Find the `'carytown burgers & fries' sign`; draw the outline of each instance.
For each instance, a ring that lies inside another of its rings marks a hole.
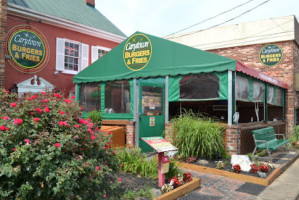
[[[18,26],[10,30],[7,39],[7,48],[8,52],[11,57],[11,60],[9,60],[13,67],[22,72],[29,73],[34,73],[43,69],[43,67],[47,64],[49,51],[47,42],[43,35],[38,31],[28,26]]]
[[[152,52],[152,47],[150,39],[145,35],[143,34],[133,34],[127,41],[124,48],[123,55],[124,60],[125,64],[130,70],[137,71],[141,70],[146,67],[146,66],[149,62],[151,58]]]

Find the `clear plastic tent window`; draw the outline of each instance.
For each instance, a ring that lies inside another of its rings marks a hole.
[[[130,113],[130,85],[128,81],[115,81],[113,82],[107,82],[105,86],[105,113]]]
[[[268,86],[268,96],[267,100],[268,104],[274,105],[275,104],[274,99],[274,87]]]
[[[89,112],[95,110],[100,110],[101,106],[101,88],[100,83],[87,83],[81,85],[79,91],[79,99],[80,105],[84,107],[84,112]]]
[[[282,106],[282,90],[278,88],[276,90],[276,105],[278,106]]]
[[[237,75],[236,78],[236,89],[235,87],[236,95],[236,100],[250,101],[249,100],[249,82],[247,78],[240,76]]]
[[[195,100],[204,99],[212,99],[219,98],[219,79],[216,74],[199,74],[201,75],[188,76],[184,76],[180,81],[180,99],[191,99]]]
[[[265,87],[263,83],[262,82],[254,81],[253,82],[253,102],[263,102]]]

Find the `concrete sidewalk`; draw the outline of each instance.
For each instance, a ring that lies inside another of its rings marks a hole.
[[[298,159],[281,175],[269,186],[257,196],[257,199],[262,200],[274,200],[272,199],[279,200],[298,200],[299,198],[299,159]]]

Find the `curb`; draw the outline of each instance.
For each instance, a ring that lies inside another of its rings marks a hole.
[[[196,165],[192,164],[184,163],[178,163],[177,161],[177,165],[181,167],[186,169],[204,173],[209,173],[226,177],[234,179],[261,185],[268,186],[279,176],[293,163],[296,161],[299,156],[299,154],[295,155],[290,161],[280,167],[275,169],[267,178],[263,178],[239,174],[232,172],[230,172],[223,170]]]
[[[198,178],[192,177],[192,181],[181,186],[156,198],[153,200],[174,200],[182,196],[199,187],[200,187],[201,183],[201,180]]]

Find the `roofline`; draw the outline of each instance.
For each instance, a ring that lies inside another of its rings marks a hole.
[[[43,23],[63,28],[68,29],[74,31],[74,30],[81,33],[100,38],[119,43],[120,43],[127,38],[126,37],[115,34],[101,30],[85,25],[75,22],[57,17],[43,13],[35,11],[31,9],[26,8],[9,3],[8,4],[7,9],[9,14],[14,14],[21,17],[32,20],[33,19],[38,20],[36,21],[42,20]]]

